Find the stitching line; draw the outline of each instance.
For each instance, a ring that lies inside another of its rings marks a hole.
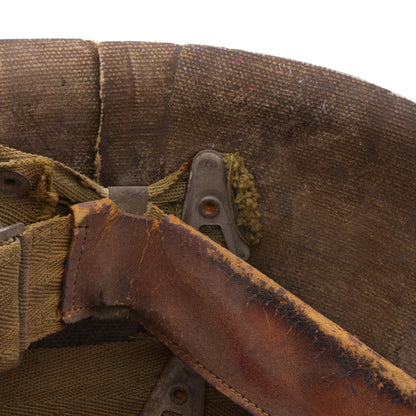
[[[267,416],[271,416],[270,414],[239,392],[207,368],[201,363],[193,358],[190,354],[183,350],[179,345],[172,341],[166,338],[166,344],[171,346],[171,348],[177,349],[189,359],[189,360],[202,369],[216,380],[222,385],[227,388],[239,397],[244,401],[251,407],[256,409],[260,411],[262,415]]]
[[[176,343],[164,336],[166,345],[181,352],[185,356],[194,364],[203,370],[207,374],[208,374],[223,386],[242,399],[248,406],[257,410],[264,416],[270,416],[270,414],[242,394],[211,371],[185,351]],[[85,232],[80,252],[77,263],[72,294],[72,308],[65,313],[65,315],[85,310],[90,310],[91,308],[86,305],[80,308],[75,308],[75,302],[76,284],[78,280],[80,261],[84,252],[88,231],[88,225],[84,226],[80,226],[77,228],[83,228]],[[132,303],[116,302],[112,305],[132,307]]]
[[[232,392],[246,402],[248,406],[257,410],[264,416],[271,416],[270,414],[239,392],[225,381],[219,377],[201,363],[195,359],[188,353],[182,349],[179,345],[171,340],[165,336],[162,337],[165,339],[165,344],[172,349],[175,349],[179,351],[184,355],[194,364],[203,370],[207,374],[208,374],[223,386]],[[74,308],[68,311],[64,314],[75,313],[84,310],[89,310],[92,308],[86,307],[80,308]],[[130,303],[126,303],[118,302],[113,304],[113,306],[126,306],[130,307],[133,305]]]

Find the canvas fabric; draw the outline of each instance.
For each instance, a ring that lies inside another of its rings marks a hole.
[[[326,69],[281,58],[204,46],[125,42],[107,42],[99,44],[83,41],[22,41],[0,41],[0,134],[1,144],[55,159],[105,186],[149,184],[167,176],[200,150],[211,148],[224,153],[239,152],[254,175],[263,227],[262,240],[252,252],[250,263],[411,375],[416,377],[416,225],[414,187],[416,168],[416,104],[361,80]]]
[[[361,80],[326,69],[290,60],[239,51],[192,45],[105,42],[98,45],[101,74],[102,118],[99,149],[101,160],[100,178],[103,184],[152,183],[204,148],[212,148],[224,153],[238,151],[255,177],[263,228],[262,241],[251,252],[250,263],[410,374],[416,375],[415,355],[416,305],[415,299],[416,221],[414,214],[414,180],[416,169],[416,104]]]

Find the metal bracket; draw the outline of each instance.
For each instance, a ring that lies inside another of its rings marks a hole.
[[[239,235],[235,220],[237,214],[233,198],[228,189],[228,181],[225,165],[220,154],[212,150],[206,150],[198,153],[193,160],[182,216],[182,220],[198,230],[204,225],[216,225],[221,227],[228,249],[246,261],[251,251]],[[183,416],[202,416],[204,412],[205,381],[178,358],[174,356],[168,363],[142,412],[140,416],[160,416],[167,411],[171,411]]]
[[[142,215],[146,212],[148,201],[148,186],[111,186],[108,187],[110,199],[115,202],[120,209],[127,213],[138,215]]]
[[[178,358],[174,356],[166,366],[140,416],[161,416],[165,412],[173,412],[182,416],[200,416],[204,414],[205,388],[205,384],[204,380]]]
[[[16,237],[20,235],[24,232],[26,226],[22,223],[17,223],[6,227],[2,227],[1,223],[0,226],[0,242],[4,242],[12,238]]]
[[[198,153],[193,160],[182,216],[184,222],[198,230],[204,225],[215,225],[220,226],[228,249],[235,254],[245,260],[248,259],[250,252],[249,246],[241,239],[236,223],[237,211],[235,206],[233,196],[229,193],[226,168],[221,156],[218,152],[211,150],[205,150]]]

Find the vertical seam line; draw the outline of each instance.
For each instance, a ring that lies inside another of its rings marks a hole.
[[[101,159],[100,148],[102,128],[103,121],[104,101],[103,96],[104,74],[102,62],[102,55],[100,45],[97,41],[96,45],[99,63],[99,93],[100,111],[98,131],[97,133],[95,145],[94,170],[94,180],[100,184],[101,164]]]

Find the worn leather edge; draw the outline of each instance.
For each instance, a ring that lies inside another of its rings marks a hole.
[[[157,220],[122,213],[109,199],[72,206],[74,217],[73,237],[64,280],[62,311],[65,322],[70,323],[91,315],[94,306],[127,305],[133,309],[139,322],[160,339],[208,381],[253,414],[333,415],[336,411],[346,415],[415,415],[416,382],[403,372],[260,272],[173,217]]]

